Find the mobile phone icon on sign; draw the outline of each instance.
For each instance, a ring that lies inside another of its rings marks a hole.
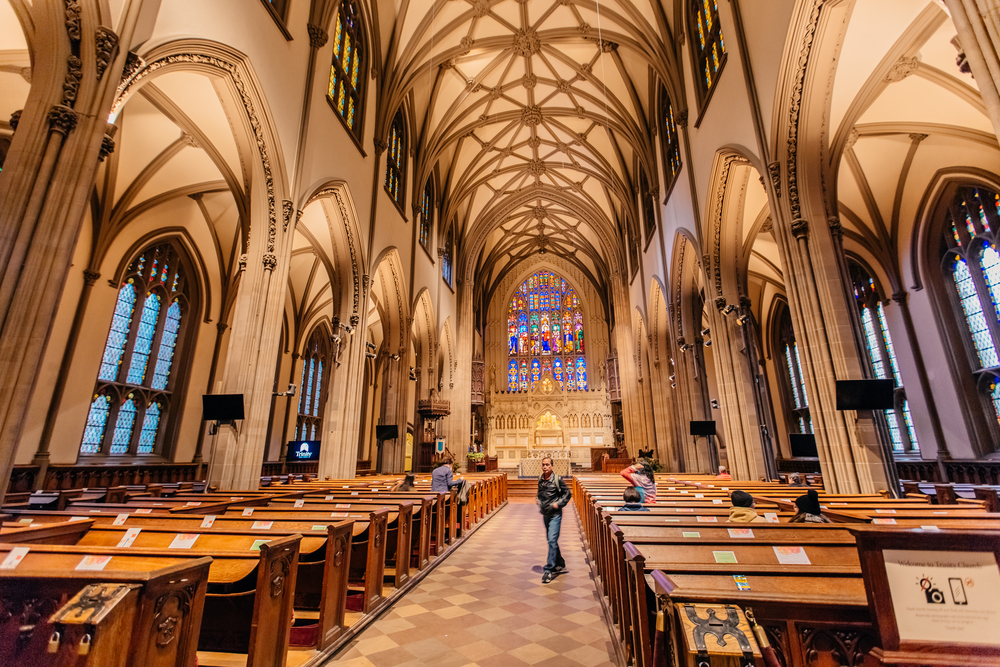
[[[956,605],[967,605],[968,603],[963,583],[961,578],[949,578],[949,582],[951,593],[953,600]]]

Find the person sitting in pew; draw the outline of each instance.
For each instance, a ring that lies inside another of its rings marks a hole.
[[[632,487],[627,487],[623,493],[623,498],[625,505],[620,508],[620,511],[649,511],[649,509],[642,504],[642,497],[639,491]]]
[[[751,494],[741,490],[734,490],[731,495],[732,506],[730,509],[730,514],[727,521],[735,523],[764,522],[764,517],[759,516],[755,509],[755,501]]]
[[[802,481],[802,477],[797,473],[793,473],[788,480],[788,487],[803,487],[808,486]]]
[[[431,491],[434,493],[448,493],[451,488],[459,486],[463,480],[453,480],[452,464],[452,460],[449,455],[441,461],[438,467],[433,470],[432,475]]]
[[[391,492],[400,491],[412,491],[416,485],[414,473],[406,473],[405,477],[394,485],[390,490]]]
[[[731,480],[731,476],[729,472],[725,466],[720,465],[718,469],[718,475],[716,475],[715,479],[724,480]]]
[[[797,513],[790,521],[790,523],[833,523],[830,519],[822,515],[822,509],[819,502],[818,494],[815,490],[811,489],[805,494],[795,499],[795,504],[798,509]]]
[[[651,503],[655,502],[656,498],[656,487],[654,477],[652,472],[648,465],[643,463],[637,463],[622,470],[620,474],[624,478],[642,495],[642,502]]]

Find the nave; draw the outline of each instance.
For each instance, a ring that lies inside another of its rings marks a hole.
[[[423,664],[441,667],[520,667],[527,664],[539,667],[612,667],[615,656],[581,541],[575,509],[566,509],[560,545],[568,570],[549,585],[539,583],[547,549],[541,518],[534,503],[525,499],[513,499],[387,613],[362,632],[354,642],[327,664],[339,667],[416,667]]]

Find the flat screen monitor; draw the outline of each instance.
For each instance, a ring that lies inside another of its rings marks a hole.
[[[690,421],[690,435],[695,436],[714,436],[716,433],[716,426],[714,421]]]
[[[244,419],[244,409],[243,394],[219,394],[215,395],[203,395],[203,421],[228,421]]]
[[[894,408],[894,382],[890,379],[867,379],[865,380],[844,380],[836,382],[836,410],[888,410]]]
[[[398,437],[398,425],[376,425],[376,439],[380,441],[385,440],[394,439]]]
[[[321,441],[289,441],[286,458],[287,461],[318,461]]]
[[[796,458],[803,457],[809,457],[814,458],[818,457],[818,453],[814,434],[789,434],[791,447],[792,456]]]

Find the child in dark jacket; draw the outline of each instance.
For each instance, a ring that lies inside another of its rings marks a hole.
[[[642,498],[640,493],[635,487],[628,487],[623,493],[624,506],[620,508],[620,511],[648,511],[650,510],[641,503]]]

